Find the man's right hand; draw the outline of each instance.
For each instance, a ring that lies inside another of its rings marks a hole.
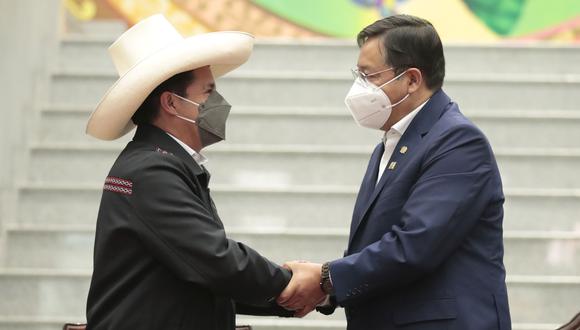
[[[295,310],[295,317],[303,317],[312,311],[321,303],[326,299],[326,294],[322,291],[320,287],[321,271],[322,265],[313,263],[293,261],[285,263],[284,267],[291,270],[293,274],[291,281],[277,299],[277,303],[281,306],[289,310]]]

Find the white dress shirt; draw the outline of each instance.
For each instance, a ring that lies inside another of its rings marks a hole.
[[[166,133],[178,143],[194,160],[199,166],[206,164],[209,160],[204,156],[197,152],[186,144],[174,136],[166,132]]]
[[[383,138],[384,148],[384,152],[381,159],[376,183],[378,184],[385,169],[400,139],[406,130],[417,114],[424,106],[428,101],[427,100],[392,126],[385,134]]]

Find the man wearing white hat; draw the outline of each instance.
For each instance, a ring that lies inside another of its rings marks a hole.
[[[138,126],[134,138],[121,153],[106,178],[97,223],[94,256],[94,268],[87,305],[88,329],[216,329],[234,329],[236,313],[288,316],[293,314],[272,303],[292,278],[290,272],[269,261],[247,246],[227,238],[208,190],[209,175],[203,165],[207,160],[199,153],[203,148],[225,138],[225,123],[231,106],[216,92],[214,79],[238,67],[246,61],[253,47],[253,36],[239,32],[216,32],[184,38],[159,14],[137,24],[122,35],[109,49],[120,77],[104,96],[89,120],[86,132],[97,138],[107,140],[117,139]]]

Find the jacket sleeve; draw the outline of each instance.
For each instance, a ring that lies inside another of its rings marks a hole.
[[[273,302],[269,303],[270,304],[260,306],[247,304],[236,302],[236,313],[245,315],[268,316],[293,317],[295,312],[287,310]]]
[[[291,275],[288,271],[271,262],[246,245],[227,238],[221,222],[208,211],[200,198],[194,191],[200,189],[182,161],[170,155],[153,154],[143,161],[142,167],[134,177],[131,203],[136,215],[135,224],[137,233],[142,239],[143,243],[157,259],[171,269],[177,277],[207,288],[216,294],[245,302],[262,304],[279,295],[289,282]]]
[[[449,257],[465,239],[481,217],[486,207],[497,194],[502,200],[499,178],[494,171],[495,161],[489,144],[481,132],[473,126],[465,124],[441,135],[426,154],[416,183],[412,186],[403,208],[401,221],[388,232],[378,241],[368,246],[359,252],[330,263],[330,271],[338,304],[343,306],[357,303],[372,296],[393,290],[409,283],[432,271]]]

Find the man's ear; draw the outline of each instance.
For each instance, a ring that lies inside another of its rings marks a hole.
[[[412,93],[418,90],[423,82],[423,79],[422,74],[420,70],[416,68],[411,68],[407,70],[408,80],[408,93]]]
[[[169,114],[174,115],[177,113],[175,107],[176,98],[174,97],[172,93],[168,91],[164,91],[160,96],[160,105],[161,111],[164,111]]]

